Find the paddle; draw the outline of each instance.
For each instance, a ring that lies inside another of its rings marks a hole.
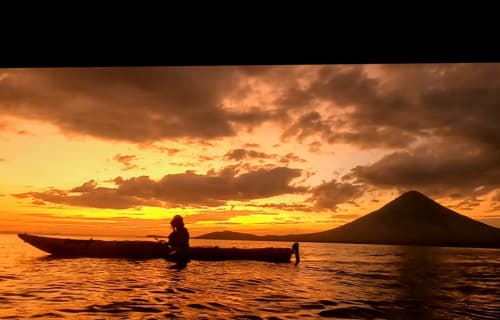
[[[170,238],[167,236],[150,235],[147,237],[151,237],[154,238],[158,243],[165,244],[169,249],[170,247],[171,251],[167,253],[169,257],[173,257],[174,255],[178,253],[178,250],[171,246],[169,242],[159,239],[160,238]]]
[[[166,246],[171,248],[169,242],[159,239],[160,237],[163,238],[169,238],[165,236],[158,236],[154,235],[156,236],[152,236],[156,241],[162,244],[165,244]],[[169,256],[172,256],[177,253],[177,250],[173,250],[168,253]]]

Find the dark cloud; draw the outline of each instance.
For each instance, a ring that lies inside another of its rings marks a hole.
[[[250,206],[258,208],[268,208],[280,210],[291,211],[313,212],[315,210],[312,206],[304,204],[276,203],[267,203],[263,204],[254,204],[256,205],[250,204],[246,204],[246,206]]]
[[[439,196],[461,195],[465,197],[479,196],[499,188],[499,174],[494,164],[499,163],[500,136],[500,64],[453,64],[318,66],[192,67],[152,68],[8,69],[0,82],[0,115],[15,116],[49,121],[63,130],[105,138],[145,143],[165,138],[183,138],[186,142],[211,144],[206,140],[234,135],[241,127],[254,128],[267,121],[273,121],[283,126],[282,140],[308,144],[311,152],[317,152],[322,144],[348,143],[363,148],[387,149],[387,154],[375,163],[354,168],[348,176],[358,182],[383,188],[413,189]],[[254,146],[244,146],[243,153],[226,156],[246,159]],[[254,105],[238,105],[248,97]],[[0,121],[0,129],[7,126]],[[229,100],[234,105],[223,105]],[[254,150],[255,160],[260,155]]]
[[[89,192],[93,190],[97,187],[97,183],[96,181],[92,179],[82,184],[81,186],[71,189],[70,192],[79,192],[83,193],[85,192]]]
[[[131,163],[134,159],[135,161],[137,157],[134,155],[124,155],[118,154],[116,155],[112,158],[123,165],[122,171],[123,170],[129,170],[133,169],[138,168],[138,166]]]
[[[106,188],[96,188],[83,192],[78,195],[72,195],[68,192],[63,190],[53,190],[42,192],[30,192],[12,195],[17,198],[30,198],[41,201],[80,207],[89,207],[102,208],[121,209],[134,208],[140,206],[162,206],[162,202],[155,200],[145,199],[138,197],[120,195],[116,189]]]
[[[231,200],[242,201],[264,198],[285,194],[305,192],[307,188],[291,185],[291,181],[301,175],[301,170],[282,167],[277,167],[270,169],[261,169],[236,175],[237,172],[234,167],[228,167],[216,173],[212,172],[205,175],[200,175],[190,171],[180,174],[170,174],[157,181],[151,179],[147,176],[133,177],[126,180],[119,176],[113,180],[117,188],[108,188],[98,187],[95,181],[91,180],[69,191],[55,189],[44,192],[31,192],[12,195],[18,198],[25,198],[75,206],[122,209],[143,206],[171,207],[184,206],[220,206]]]
[[[66,132],[74,132],[106,139],[123,140],[142,144],[163,139],[180,138],[211,139],[235,135],[240,126],[251,130],[266,121],[291,122],[287,109],[264,102],[259,106],[254,106],[250,103],[241,103],[249,96],[260,101],[269,94],[273,96],[284,87],[294,87],[305,73],[300,66],[246,66],[240,67],[218,66],[214,67],[155,67],[11,69],[7,70],[0,89],[0,114],[48,121]],[[269,87],[271,92],[259,91],[262,85]]]
[[[189,138],[191,139],[186,139],[184,140],[185,144],[191,145],[194,144],[199,145],[205,147],[214,147],[214,144],[206,140],[202,139],[193,139]]]
[[[306,160],[293,153],[288,153],[279,160],[280,163],[287,164],[290,162],[299,162],[303,163],[307,162]]]
[[[247,162],[241,162],[235,165],[234,166],[237,171],[249,171],[247,172],[259,170],[261,169],[270,170],[276,167],[275,165],[271,163],[267,163],[261,164],[259,160],[259,164],[254,164]]]
[[[261,124],[266,121],[275,121],[284,123],[290,120],[290,119],[286,110],[280,109],[270,110],[256,107],[252,107],[249,111],[240,111],[236,112],[232,111],[227,111],[228,120],[237,124],[245,125],[251,127],[255,127]]]
[[[465,196],[480,196],[500,187],[500,152],[479,149],[467,144],[460,144],[450,145],[444,142],[437,142],[423,145],[411,150],[392,153],[369,165],[356,167],[344,178],[353,179],[358,182],[372,185],[381,188],[397,188],[403,190],[409,190],[416,189],[432,196],[443,197],[461,198]]]
[[[451,64],[449,65],[424,65],[420,69],[412,71],[409,80],[413,81],[413,88],[408,88],[408,83],[402,84],[402,79],[408,70],[399,66],[385,66],[384,68],[387,74],[395,78],[392,85],[395,89],[405,93],[406,98],[413,91],[415,110],[415,129],[432,131],[432,134],[447,137],[453,137],[491,147],[498,147],[500,132],[497,124],[500,118],[499,104],[500,90],[500,64]]]
[[[3,162],[7,160],[5,158],[1,158],[0,156],[0,162]]]
[[[289,153],[283,156],[276,154],[271,154],[260,152],[251,149],[249,150],[241,148],[231,150],[225,154],[223,158],[226,160],[234,160],[239,161],[247,159],[257,159],[261,160],[268,159],[273,159],[277,161],[277,163],[288,165],[291,162],[299,162],[304,163],[307,161],[293,153]]]
[[[271,66],[227,67],[101,68],[8,70],[2,80],[0,91],[0,113],[50,121],[62,129],[105,138],[138,142],[144,142],[167,138],[188,137],[206,139],[235,135],[235,126],[242,125],[253,128],[266,121],[276,121],[288,125],[282,138],[297,138],[300,143],[306,138],[319,136],[327,143],[351,143],[366,148],[405,148],[411,145],[420,137],[430,136],[451,137],[469,140],[492,147],[498,147],[500,132],[497,125],[500,115],[498,104],[500,92],[500,64],[422,64],[418,65],[346,66]],[[271,96],[271,102],[261,107],[239,105],[249,94],[258,97]],[[223,106],[225,99],[237,95],[233,106]],[[258,91],[255,81],[268,87],[267,91]]]
[[[282,95],[278,96],[274,102],[278,106],[286,108],[303,108],[306,106],[312,106],[317,99],[312,92],[306,91],[296,87],[292,87],[285,91]]]
[[[342,182],[338,182],[335,180],[331,181],[323,183],[311,189],[311,197],[306,200],[308,201],[312,201],[317,209],[327,209],[332,211],[336,211],[339,204],[348,203],[353,203],[356,199],[362,197],[366,189],[362,184],[354,184]]]
[[[372,164],[354,168],[350,176],[359,182],[383,188],[394,188],[402,190],[417,189],[436,197],[459,196],[461,208],[475,208],[480,200],[474,198],[500,188],[500,175],[497,164],[500,160],[500,85],[500,64],[423,64],[419,65],[394,65],[368,66],[329,66],[317,68],[317,77],[307,86],[302,88],[302,94],[294,89],[284,92],[284,97],[296,97],[303,107],[302,114],[286,128],[281,137],[286,140],[292,138],[301,143],[307,138],[320,138],[327,143],[347,143],[356,145],[361,148],[381,148],[392,149],[386,156]],[[317,101],[331,106],[325,113],[313,110]]]
[[[142,143],[138,145],[141,149],[151,148],[151,149],[166,153],[170,156],[172,156],[178,153],[183,150],[176,148],[171,148],[163,146],[160,146],[156,144],[152,143]]]
[[[284,131],[282,135],[282,139],[286,140],[291,137],[295,137],[300,143],[306,138],[318,134],[325,139],[329,140],[333,135],[331,124],[323,121],[320,112],[312,111],[301,116],[289,127]]]
[[[248,148],[260,148],[260,145],[256,143],[247,143],[243,145],[243,147]]]
[[[274,114],[255,109],[244,112],[226,112],[221,106],[223,99],[239,89],[246,79],[240,69],[232,67],[133,67],[129,68],[71,68],[49,69],[9,69],[0,87],[0,114],[12,115],[51,122],[63,130],[109,139],[137,142],[147,142],[165,138],[188,137],[207,139],[235,135],[230,121],[251,125],[255,125],[274,117]]]
[[[469,211],[474,209],[478,207],[481,203],[481,200],[480,200],[473,197],[471,198],[467,198],[463,200],[456,204],[448,205],[449,208],[456,210],[465,210]]]
[[[307,111],[287,128],[282,137],[296,137],[299,142],[307,137],[320,136],[325,141],[331,143],[345,142],[355,144],[365,148],[407,148],[419,137],[436,136],[466,140],[496,148],[500,140],[500,129],[497,124],[500,120],[500,64],[424,64],[420,65],[390,65],[378,66],[378,74],[369,73],[366,66],[332,66],[318,67],[315,80],[299,94],[296,87],[283,92],[283,97],[296,97]],[[331,103],[331,115],[310,110],[312,103],[317,100],[326,103]]]
[[[348,123],[334,118],[330,118],[324,119],[322,115],[316,111],[312,111],[302,115],[290,126],[283,132],[281,138],[286,141],[293,136],[299,143],[303,143],[306,138],[319,136],[328,143],[348,143],[357,145],[362,148],[372,148],[376,147],[381,148],[401,148],[407,146],[411,143],[416,141],[416,137],[409,134],[399,129],[391,127],[362,126],[354,129],[348,127]],[[321,145],[318,141],[310,143],[310,150],[318,150]]]
[[[235,160],[239,161],[247,158],[268,159],[272,159],[276,158],[277,155],[273,154],[269,154],[262,152],[258,152],[254,150],[250,150],[239,148],[241,149],[234,149],[228,152],[224,155],[224,159],[229,160]]]

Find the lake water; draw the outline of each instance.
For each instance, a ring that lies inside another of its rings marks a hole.
[[[142,260],[80,258],[76,259],[51,259],[44,253],[25,243],[15,235],[0,235],[0,319],[49,319],[53,318],[88,319],[312,319],[323,317],[357,319],[500,319],[500,250],[490,249],[443,248],[369,245],[301,243],[301,261],[300,265],[244,261],[208,262],[191,261],[184,270],[171,269],[172,264],[162,259]],[[247,247],[288,247],[292,243],[208,240],[191,239],[191,245],[209,245]]]

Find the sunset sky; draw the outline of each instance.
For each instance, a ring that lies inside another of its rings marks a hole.
[[[0,232],[20,232],[95,235],[127,235],[166,234],[170,232],[169,219],[176,214],[183,215],[191,235],[227,230],[260,234],[284,234],[320,231],[336,227],[377,209],[406,190],[417,190],[460,213],[500,228],[500,64],[406,64],[389,65],[252,66],[0,69]]]

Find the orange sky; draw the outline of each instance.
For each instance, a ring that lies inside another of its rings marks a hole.
[[[182,213],[193,236],[214,231],[228,230],[261,234],[283,234],[319,231],[336,227],[377,209],[404,191],[416,189],[458,212],[500,227],[500,107],[500,64],[447,64],[443,65],[399,65],[192,67],[0,69],[0,232],[21,232],[99,235],[125,235],[168,234],[170,217]]]

